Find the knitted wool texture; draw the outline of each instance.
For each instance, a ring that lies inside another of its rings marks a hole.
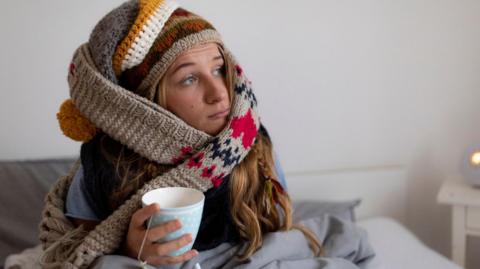
[[[90,36],[89,47],[93,60],[100,72],[108,79],[150,100],[154,98],[156,84],[172,61],[181,53],[193,45],[200,43],[214,42],[223,45],[220,37],[211,24],[195,14],[180,8],[175,2],[155,0],[132,0],[125,3],[104,17],[97,25]],[[74,110],[61,110],[57,115],[63,133],[74,140],[86,142],[98,133],[99,129],[91,128],[92,123],[86,118],[78,118],[79,112]],[[76,66],[70,65],[70,71],[74,72]]]
[[[192,14],[178,8],[174,13],[173,24],[169,19],[141,62],[120,74],[120,80],[126,76],[134,79],[127,79],[129,85],[136,84],[136,93],[126,89],[118,84],[115,64],[102,60],[111,56],[115,58],[119,50],[108,42],[98,41],[105,38],[118,39],[124,36],[129,36],[132,31],[126,30],[128,23],[121,21],[116,22],[119,28],[113,31],[103,30],[105,35],[99,34],[98,29],[105,29],[107,20],[119,20],[118,13],[123,13],[125,19],[138,21],[138,16],[146,16],[141,12],[143,2],[129,1],[118,8],[99,23],[93,33],[90,42],[79,47],[74,54],[68,78],[71,98],[80,112],[99,128],[110,136],[144,157],[159,163],[177,164],[176,168],[149,181],[92,231],[87,233],[78,228],[74,228],[64,215],[66,196],[73,177],[79,165],[79,160],[67,176],[61,178],[56,182],[47,196],[40,229],[40,238],[45,250],[42,260],[43,266],[47,268],[82,268],[88,266],[96,257],[113,252],[118,249],[126,234],[131,216],[141,205],[140,197],[151,189],[173,186],[189,187],[204,191],[219,184],[248,153],[255,139],[260,124],[256,107],[257,103],[249,82],[239,66],[235,64],[237,72],[234,81],[234,97],[228,124],[217,136],[213,137],[188,125],[173,114],[151,101],[152,89],[174,59],[182,52],[198,44],[209,42],[216,42],[222,44],[218,33],[206,23],[181,24],[192,19]],[[236,63],[233,56],[224,48],[226,56]],[[177,28],[175,35],[164,34]],[[129,64],[122,63],[135,60],[122,61],[121,69]],[[161,39],[166,35],[174,38]],[[95,50],[96,45],[101,49]],[[143,64],[149,68],[142,68]]]

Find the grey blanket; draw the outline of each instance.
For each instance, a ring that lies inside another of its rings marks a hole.
[[[352,269],[365,268],[375,255],[368,242],[366,232],[350,220],[328,214],[316,215],[311,206],[309,210],[303,210],[301,215],[296,216],[298,222],[311,229],[322,243],[326,253],[323,257],[314,258],[307,241],[303,234],[298,230],[270,233],[265,236],[263,246],[247,262],[241,263],[235,259],[236,252],[242,249],[241,245],[232,245],[225,243],[211,250],[200,252],[198,256],[186,263],[159,267],[169,269],[189,269],[232,268],[251,269],[266,268],[271,269],[283,268],[308,269],[312,268],[331,269]],[[93,265],[92,269],[115,268],[139,268],[139,262],[127,257],[111,255],[100,257]],[[198,262],[199,266],[195,267]]]

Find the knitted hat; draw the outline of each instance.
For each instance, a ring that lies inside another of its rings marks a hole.
[[[100,20],[91,33],[88,45],[89,50],[94,63],[101,74],[112,82],[152,101],[154,99],[157,84],[176,57],[185,51],[199,44],[214,42],[223,46],[220,35],[210,23],[199,16],[179,7],[176,2],[168,0],[130,0],[113,10]],[[93,124],[78,111],[69,99],[61,107],[60,111],[57,115],[61,128],[65,135],[75,140],[85,142],[90,140],[98,131]],[[74,71],[75,66],[70,66],[70,72]]]

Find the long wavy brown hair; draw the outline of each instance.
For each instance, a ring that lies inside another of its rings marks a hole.
[[[242,261],[247,259],[262,246],[264,233],[299,229],[305,235],[315,256],[321,255],[322,248],[316,236],[307,228],[292,223],[292,206],[288,194],[279,187],[275,170],[271,141],[266,135],[259,132],[252,148],[243,161],[238,164],[233,170],[229,180],[230,198],[230,210],[234,223],[238,230],[241,239],[247,244],[247,248],[237,257]],[[112,209],[117,208],[131,195],[146,182],[152,179],[174,167],[173,165],[161,165],[142,157],[110,138],[106,134],[102,134],[100,146],[101,152],[109,162],[114,165],[116,174],[121,178],[120,182],[114,190],[109,200],[109,204]],[[230,57],[225,57],[225,53],[221,46],[218,47],[224,59],[224,79],[232,101],[233,99],[234,75],[235,69]],[[161,79],[158,84],[155,100],[162,106],[166,108],[165,87],[165,80]]]

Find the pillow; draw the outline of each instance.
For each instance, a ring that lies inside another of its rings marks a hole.
[[[333,201],[305,200],[293,201],[293,221],[296,222],[301,219],[302,220],[320,216],[327,214],[334,216],[346,221],[355,222],[355,214],[354,209],[361,203],[361,199],[354,199],[356,200],[344,201]]]
[[[0,216],[2,216],[0,222],[0,266],[4,263],[6,256],[22,251],[26,248],[34,246],[39,243],[38,236],[38,226],[41,218],[41,214],[44,204],[44,199],[52,184],[61,176],[66,174],[73,163],[75,159],[58,159],[54,160],[16,161],[0,161]]]

